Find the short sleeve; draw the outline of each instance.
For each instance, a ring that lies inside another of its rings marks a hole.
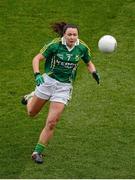
[[[85,46],[84,52],[82,58],[81,56],[82,59],[86,64],[91,60],[92,56],[89,48]]]
[[[53,54],[53,45],[45,45],[40,51],[40,52],[46,59],[52,56]]]

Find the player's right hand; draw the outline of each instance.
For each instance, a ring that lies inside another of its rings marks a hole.
[[[36,83],[37,87],[38,86],[44,83],[44,81],[43,77],[40,73],[36,73],[34,74]]]

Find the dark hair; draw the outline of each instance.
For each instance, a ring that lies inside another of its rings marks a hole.
[[[52,24],[51,27],[55,33],[56,32],[60,37],[62,37],[64,33],[65,33],[68,28],[76,28],[78,31],[79,33],[79,30],[77,26],[73,24],[69,24],[64,22],[59,22]]]

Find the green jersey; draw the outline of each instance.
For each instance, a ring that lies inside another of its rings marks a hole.
[[[70,49],[64,43],[62,38],[56,38],[50,43],[42,48],[40,52],[45,58],[46,59],[45,64],[45,73],[51,77],[61,82],[67,83],[71,83],[75,80],[78,64],[81,59],[87,64],[90,60],[91,58],[91,54],[89,49],[87,45],[82,41],[78,39],[74,47]]]

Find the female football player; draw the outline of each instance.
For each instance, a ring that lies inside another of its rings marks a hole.
[[[47,145],[50,139],[52,138],[56,124],[57,124],[64,109],[71,97],[71,93],[73,88],[72,84],[75,79],[78,64],[81,59],[86,65],[89,71],[97,82],[99,85],[99,76],[94,65],[91,60],[91,54],[89,49],[87,45],[82,41],[78,37],[79,30],[77,26],[72,24],[68,24],[64,22],[54,23],[52,26],[53,30],[59,35],[59,38],[54,39],[52,42],[46,45],[41,49],[40,53],[36,55],[33,59],[33,68],[36,84],[35,91],[30,94],[24,96],[22,102],[23,104],[27,104],[27,109],[28,115],[32,117],[38,114],[38,113],[48,100],[50,103],[49,111],[47,117],[45,126],[42,130],[40,134],[38,142],[35,147],[34,151],[32,154],[32,159],[37,163],[43,163],[43,158],[42,153],[44,149]],[[39,65],[41,61],[45,61],[45,74],[41,75],[40,72]]]

